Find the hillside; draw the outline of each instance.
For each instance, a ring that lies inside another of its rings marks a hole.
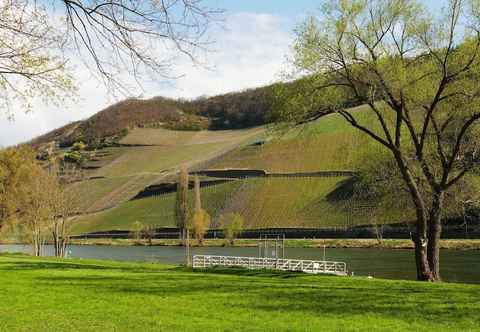
[[[58,151],[81,165],[83,169],[82,180],[72,184],[70,190],[76,195],[80,217],[76,218],[73,230],[75,234],[97,231],[130,230],[136,221],[154,227],[174,227],[175,177],[180,165],[186,165],[190,171],[223,170],[222,172],[203,172],[202,181],[202,203],[213,219],[212,227],[220,227],[219,220],[222,215],[232,212],[240,213],[245,219],[245,227],[250,229],[283,227],[298,228],[345,227],[362,224],[403,222],[413,219],[401,206],[376,211],[370,206],[352,199],[352,176],[371,154],[382,148],[350,126],[338,114],[327,115],[315,121],[286,130],[270,130],[263,126],[252,126],[267,122],[268,105],[265,101],[267,88],[190,101],[175,101],[159,98],[144,101],[132,100],[114,105],[85,121],[66,126],[36,140],[45,142],[51,139],[78,142],[80,138],[75,136],[78,132],[86,133],[85,128],[105,139],[93,150],[88,140],[86,151],[75,151],[75,146],[60,147]],[[376,130],[372,115],[362,106],[350,109],[364,122]],[[185,128],[186,124],[191,125],[195,122],[202,125],[197,128]],[[241,128],[245,126],[250,128],[219,130],[223,127]],[[244,173],[245,178],[227,175]],[[216,130],[197,130],[205,126]]]
[[[134,130],[121,140],[123,146],[105,148],[99,151],[95,160],[87,162],[84,166],[87,170],[86,180],[73,184],[71,190],[76,191],[81,211],[89,213],[114,207],[121,203],[129,200],[145,187],[162,181],[171,180],[181,164],[193,167],[225,153],[241,145],[246,143],[262,134],[264,128],[257,128],[233,131],[200,131],[196,132],[174,131],[163,129],[145,129],[139,128]]]
[[[213,158],[208,158],[190,170],[207,169],[224,169],[228,172],[241,173],[232,170],[263,170],[280,177],[237,178],[215,185],[206,185],[201,189],[203,206],[213,218],[212,227],[220,227],[218,221],[221,215],[231,212],[241,213],[246,221],[245,228],[301,227],[311,228],[332,227],[344,227],[361,224],[371,223],[373,219],[368,208],[350,200],[349,178],[344,176],[313,176],[314,172],[328,171],[355,171],[367,152],[378,148],[375,144],[353,129],[346,125],[339,116],[330,115],[308,125],[281,133],[268,131],[260,136],[251,135],[253,144],[239,144],[234,148]],[[148,225],[159,227],[175,227],[173,214],[175,193],[153,188],[140,198],[127,201],[113,208],[79,218],[76,222],[74,228],[75,233],[121,229],[130,229],[135,221]],[[194,150],[198,152],[203,147],[218,143],[218,139],[236,136],[239,132],[234,130],[225,132],[206,132],[196,134]],[[163,133],[154,129],[143,129],[132,133],[121,141],[133,144],[155,144]],[[400,210],[384,211],[373,220],[378,223],[389,223],[403,221],[410,217]],[[112,177],[127,173],[128,161],[120,161],[98,170],[99,174],[105,174]],[[169,132],[170,138],[180,144],[183,140],[192,142],[193,133],[179,132]],[[165,177],[156,184],[174,181],[172,177]],[[215,180],[204,176],[202,181]],[[171,162],[173,157],[169,156],[165,162]],[[352,210],[357,210],[353,219]],[[311,171],[307,177],[301,175]],[[149,167],[141,163],[142,168]],[[193,190],[189,193],[193,199]],[[207,141],[201,140],[202,135]],[[136,155],[141,156],[137,150]],[[169,141],[163,136],[163,140]]]
[[[68,147],[81,140],[91,147],[100,147],[104,142],[116,141],[128,131],[137,128],[164,128],[174,130],[196,131],[209,129],[214,130],[240,129],[263,125],[268,122],[267,117],[271,106],[268,100],[269,86],[261,88],[253,89],[211,97],[204,97],[189,101],[185,100],[156,97],[149,99],[142,99],[130,98],[112,105],[100,111],[88,119],[72,123],[34,139],[31,143],[38,148],[55,140],[62,147]]]

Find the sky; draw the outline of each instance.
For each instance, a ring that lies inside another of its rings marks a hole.
[[[288,56],[293,39],[293,28],[303,21],[308,14],[317,13],[320,1],[313,0],[205,0],[205,4],[210,7],[225,9],[223,24],[214,26],[210,33],[214,38],[214,42],[205,55],[201,65],[195,64],[186,58],[180,58],[175,64],[175,74],[182,77],[173,80],[149,81],[143,82],[144,92],[140,97],[147,98],[155,96],[163,96],[175,98],[193,98],[206,95],[208,96],[265,85],[278,80],[281,73],[287,66],[286,57]],[[26,141],[73,121],[85,119],[118,100],[108,94],[103,86],[80,71],[77,76],[88,78],[78,80],[78,99],[59,106],[36,104],[31,112],[26,113],[21,109],[14,110],[14,119],[8,119],[6,115],[0,113],[0,147],[8,146]],[[440,11],[441,1],[429,0],[425,2],[432,11]]]

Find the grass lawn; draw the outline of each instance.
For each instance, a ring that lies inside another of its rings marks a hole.
[[[40,259],[16,255],[0,255],[0,331],[433,331],[480,331],[480,316],[476,314],[480,297],[480,286],[460,284],[431,284],[407,281],[398,281],[341,277],[311,276],[298,273],[282,273],[236,270],[201,271],[193,272],[183,268],[153,264],[124,263],[103,261]]]

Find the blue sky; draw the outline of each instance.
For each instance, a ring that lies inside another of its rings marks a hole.
[[[321,2],[314,0],[205,0],[205,6],[226,9],[223,27],[215,27],[210,34],[216,40],[210,52],[205,55],[201,66],[195,65],[187,59],[179,59],[174,72],[182,77],[178,80],[157,82],[145,81],[143,93],[136,92],[131,95],[146,98],[159,95],[170,97],[181,97],[192,98],[203,95],[214,95],[269,84],[279,79],[279,75],[286,65],[286,57],[293,39],[292,29],[310,13],[315,13]],[[26,114],[20,110],[16,111],[14,121],[10,121],[0,113],[0,146],[7,146],[25,141],[75,120],[85,119],[116,101],[116,99],[107,93],[102,85],[88,78],[83,71],[78,71],[78,101],[67,103],[61,107],[47,106],[40,103],[36,104],[33,112]],[[434,14],[439,12],[445,1],[428,0],[424,2]]]
[[[316,0],[222,0],[209,0],[205,2],[213,7],[223,8],[232,12],[239,12],[244,11],[251,12],[266,13],[285,16],[290,16],[303,15],[316,9],[319,7],[320,1]],[[421,1],[432,9],[437,9],[441,8],[441,4],[446,2],[443,0],[427,0],[429,1]]]
[[[223,8],[231,12],[249,12],[266,13],[285,16],[291,16],[302,15],[307,12],[314,10],[319,7],[319,1],[311,0],[257,0],[227,0],[223,1],[219,0],[209,0],[205,2],[213,7]]]

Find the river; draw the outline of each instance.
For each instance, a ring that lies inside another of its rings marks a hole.
[[[412,250],[372,249],[336,248],[332,249],[326,248],[326,259],[346,262],[349,271],[353,271],[355,275],[394,279],[415,279],[415,271],[414,254]],[[156,262],[170,264],[180,264],[184,262],[184,248],[180,247],[154,246],[86,246],[74,245],[69,247],[69,257],[89,259],[104,259],[126,261],[133,261]],[[453,282],[480,283],[480,250],[461,251],[457,250],[441,250],[441,270],[442,278],[446,281]],[[192,254],[222,255],[237,256],[258,256],[258,249],[249,247],[196,247],[192,249]],[[323,248],[285,248],[285,254],[286,258],[323,260]],[[0,252],[31,252],[30,246],[25,245],[0,245]],[[46,246],[46,255],[53,255],[53,246]]]

